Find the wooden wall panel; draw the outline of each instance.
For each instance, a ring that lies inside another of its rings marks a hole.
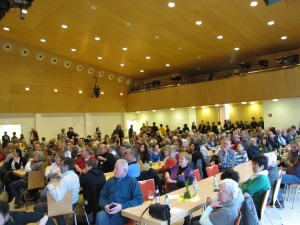
[[[245,101],[266,100],[276,98],[290,98],[300,96],[300,89],[297,87],[300,82],[300,66],[296,67],[288,68],[273,71],[251,74],[244,76],[225,79],[201,83],[191,84],[174,87],[142,92],[134,93],[128,95],[128,112],[156,109],[165,109],[170,108],[189,107],[194,105],[198,106],[231,103],[235,103]]]

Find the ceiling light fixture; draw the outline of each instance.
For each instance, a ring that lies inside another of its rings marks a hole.
[[[79,90],[79,94],[82,94],[84,92],[81,90]]]
[[[198,26],[202,24],[202,21],[198,20],[197,22],[196,20],[196,25]]]
[[[166,67],[170,67],[170,64],[166,64]]]
[[[241,49],[239,47],[235,47],[234,49],[235,51],[239,51]]]
[[[68,26],[64,24],[60,26],[64,29],[67,29],[68,27]]]
[[[144,73],[144,70],[140,70],[141,73]]]
[[[102,60],[102,57],[100,56],[97,57],[98,60]]]
[[[170,1],[168,4],[168,7],[173,8],[175,7],[175,2]]]
[[[207,107],[203,106],[200,108],[204,109]]]
[[[191,106],[192,110],[193,109],[197,108],[195,106]]]
[[[215,104],[215,107],[219,107],[219,104]]]
[[[75,48],[71,48],[72,53],[73,52],[76,52],[77,50]]]
[[[11,30],[7,27],[3,27],[3,30],[7,31]]]
[[[278,99],[274,99],[271,101],[276,102],[278,101]]]
[[[223,39],[223,37],[224,36],[220,35],[216,37],[219,39]]]
[[[250,4],[251,7],[254,7],[258,5],[258,2],[256,1],[252,1]]]
[[[41,42],[45,43],[47,41],[44,39],[40,39]]]
[[[93,5],[89,8],[92,10],[96,10],[98,8],[94,5]]]
[[[127,51],[129,49],[126,47],[121,48],[125,51]]]
[[[95,38],[96,41],[99,41],[101,38],[97,36]]]
[[[57,93],[59,91],[56,89],[54,89],[54,92]]]
[[[156,112],[158,110],[152,110],[152,112]]]
[[[139,111],[135,112],[138,114],[141,112]]]
[[[150,59],[151,57],[150,56],[146,56],[146,59]]]
[[[286,40],[287,38],[287,36],[282,36],[281,38],[282,40]]]
[[[243,105],[247,104],[247,102],[242,102]]]
[[[251,105],[254,105],[254,102],[250,102]]]
[[[122,67],[126,66],[124,64],[120,64],[121,68]]]
[[[275,22],[273,21],[269,21],[267,24],[270,26],[275,24]]]
[[[121,91],[120,96],[123,96],[123,93]]]
[[[170,110],[172,111],[176,109],[172,108]]]
[[[101,95],[104,95],[104,93],[105,92],[101,91]]]
[[[29,91],[30,89],[31,88],[27,87],[26,86],[25,91]]]

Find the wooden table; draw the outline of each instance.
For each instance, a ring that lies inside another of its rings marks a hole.
[[[21,169],[17,170],[13,170],[13,174],[19,177],[23,178],[26,174],[27,173],[23,170],[19,170]]]
[[[213,176],[205,179],[198,182],[199,191],[199,195],[200,199],[196,201],[178,202],[177,198],[173,199],[172,200],[172,196],[183,194],[185,192],[185,188],[182,188],[173,192],[168,193],[170,202],[171,210],[171,224],[174,223],[188,215],[205,206],[207,197],[211,197],[216,198],[218,193],[213,191]],[[148,206],[150,204],[154,203],[154,201],[145,201],[142,205],[135,207],[129,208],[122,210],[121,214],[126,217],[134,220],[138,221],[142,213]],[[247,180],[251,176],[253,172],[252,173],[251,160],[247,162],[239,165],[234,168],[234,170],[238,171],[240,176],[240,181],[243,182]],[[148,210],[143,216],[140,223],[155,225],[166,225],[168,221],[163,221],[150,217]],[[174,210],[174,207],[183,210],[176,213],[172,213],[172,207]],[[189,188],[191,194],[194,194],[192,184]],[[161,197],[161,203],[165,202],[164,201],[164,196]],[[217,176],[220,181],[220,173]]]

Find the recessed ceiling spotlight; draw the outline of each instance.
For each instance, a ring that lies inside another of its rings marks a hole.
[[[241,49],[239,47],[235,47],[234,49],[235,51],[239,51]]]
[[[243,105],[247,104],[247,102],[242,102]]]
[[[228,107],[230,105],[228,104],[224,104],[225,107]]]
[[[81,90],[79,90],[79,94],[82,94],[84,92]]]
[[[219,107],[219,104],[215,104],[215,107]]]
[[[154,38],[155,39],[157,40],[161,38],[160,37],[159,35],[155,35]]]
[[[29,12],[25,9],[20,10],[23,12],[21,13],[27,14]]]
[[[266,24],[270,25],[270,26],[275,24],[275,22],[274,21],[270,21]]]
[[[192,110],[193,109],[197,108],[195,106],[191,106]]]
[[[175,2],[170,1],[168,4],[168,7],[173,8],[175,7]]]
[[[101,95],[104,95],[104,93],[105,92],[101,91]]]
[[[199,68],[198,66],[197,70],[201,70],[200,66]]]
[[[101,38],[97,36],[95,38],[96,41],[99,41]]]
[[[121,48],[125,51],[127,51],[129,49],[126,47]]]
[[[140,70],[141,73],[144,73],[144,70]]]
[[[126,66],[124,64],[120,64],[121,68],[122,67]]]
[[[57,93],[59,91],[56,89],[54,89],[54,92]]]
[[[152,110],[152,112],[156,112],[158,110]]]
[[[274,99],[271,101],[276,102],[278,101],[278,99]]]
[[[250,102],[251,106],[252,105],[256,104],[254,102]]]
[[[170,67],[170,64],[166,64],[166,67]]]
[[[60,26],[64,29],[67,29],[68,27],[68,26],[64,24]]]
[[[125,23],[127,27],[128,26],[131,26],[132,24],[133,23],[129,21]]]
[[[178,50],[181,51],[182,49],[182,47],[178,47]]]
[[[121,91],[120,96],[123,96],[123,93]]]
[[[45,42],[47,41],[44,39],[40,39],[40,41],[44,43]]]
[[[72,53],[73,52],[76,52],[77,50],[75,48],[71,48]]]
[[[89,8],[92,10],[96,10],[98,8],[94,5],[93,5]]]
[[[31,88],[27,87],[26,86],[25,91],[29,91],[30,89]]]
[[[282,40],[286,40],[287,38],[287,36],[282,36],[281,38]]]
[[[197,22],[196,20],[196,25],[198,26],[202,24],[202,21],[198,20]]]
[[[170,110],[172,111],[176,109],[172,108]]]
[[[102,60],[102,57],[100,56],[97,57],[98,60]]]
[[[135,112],[138,114],[141,112],[139,111]]]
[[[216,37],[219,39],[222,39],[223,37],[224,36],[220,35]]]
[[[203,106],[200,108],[204,109],[207,107]]]
[[[146,56],[146,59],[150,59],[151,57],[150,56]]]
[[[252,1],[250,4],[250,6],[254,7],[258,5],[258,2],[256,1]]]
[[[7,31],[11,30],[7,27],[3,27],[3,30]]]

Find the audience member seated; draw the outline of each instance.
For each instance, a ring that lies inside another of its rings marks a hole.
[[[205,161],[206,163],[209,155],[208,150],[209,145],[210,144],[206,143],[204,144],[200,147],[200,152],[202,153],[203,157],[203,158]]]
[[[231,149],[230,150],[231,145],[231,141],[227,138],[225,138],[221,140],[221,148],[218,152],[219,165],[220,171],[225,171],[223,170],[229,169],[235,166],[236,162],[236,158],[235,151]]]
[[[139,177],[141,173],[141,169],[140,166],[137,161],[138,157],[138,152],[134,149],[130,148],[126,150],[126,160],[128,164],[128,170],[127,174],[132,177],[134,178],[138,178]]]
[[[154,147],[154,148],[150,155],[150,158],[153,163],[155,163],[162,160],[162,156],[160,152],[160,150],[158,145],[157,143]]]
[[[99,146],[98,153],[96,156],[96,157],[98,161],[98,166],[104,173],[111,172],[114,170],[114,167],[116,160],[113,154],[110,153],[109,154],[107,145],[101,144],[100,145],[99,143],[98,148]]]
[[[289,151],[286,159],[281,159],[281,164],[279,165],[281,165],[288,168],[288,169],[292,167],[294,165],[298,158],[299,151],[299,147],[297,143],[298,142],[293,141],[291,142],[290,143],[291,150]]]
[[[250,138],[249,142],[249,146],[247,150],[246,149],[248,156],[249,160],[252,160],[253,157],[260,154],[261,153],[258,148],[256,138]]]
[[[195,144],[194,145],[194,149],[192,153],[192,160],[191,160],[193,163],[195,167],[195,168],[192,169],[198,169],[200,170],[200,168],[197,168],[197,162],[200,158],[202,160],[202,164],[201,165],[202,171],[200,171],[198,172],[202,172],[203,176],[203,178],[206,178],[207,177],[206,166],[206,161],[205,161],[203,156],[200,150],[199,144],[197,143]]]
[[[279,146],[275,136],[273,132],[272,131],[268,131],[268,142],[272,147],[273,150],[278,150],[279,148]]]
[[[78,176],[74,171],[74,160],[70,158],[65,158],[63,162],[62,161],[61,172],[61,180],[57,183],[59,184],[50,182],[46,187],[49,192],[50,196],[56,201],[58,201],[62,200],[68,190],[72,190],[72,201],[73,207],[74,209],[77,204],[79,195],[79,180]],[[47,212],[47,203],[45,202],[41,202],[34,206],[34,211],[38,212],[43,213],[43,214]],[[63,216],[57,216],[56,219],[58,225],[65,225],[65,220]]]
[[[10,199],[12,199],[15,197],[16,197],[16,201],[15,201],[17,205],[16,208],[20,208],[24,203],[24,202],[21,198],[21,193],[22,189],[26,189],[28,185],[28,174],[25,174],[27,175],[23,178],[19,180],[15,181],[9,185],[9,193],[11,197]],[[43,152],[39,151],[35,151],[33,154],[33,158],[29,159],[25,167],[25,171],[27,172],[43,170],[44,168],[44,156]]]
[[[96,158],[90,154],[92,153],[91,149],[87,146],[84,146],[81,150],[81,156],[78,157],[75,162],[75,171],[79,174],[81,174],[84,169],[86,168],[86,162],[89,160],[95,160],[96,162]]]
[[[126,151],[126,150],[131,148],[131,145],[129,143],[125,143],[124,141],[123,145],[120,146],[120,149],[117,155],[115,156],[116,160],[119,159],[125,159]]]
[[[217,148],[218,145],[216,135],[215,133],[210,133],[209,136],[207,144],[208,144],[208,149]]]
[[[237,147],[235,154],[236,154],[236,165],[249,161],[247,152],[245,151],[243,146],[242,144],[238,144]]]
[[[262,203],[263,197],[265,193],[269,188],[270,190],[270,184],[268,176],[268,172],[267,168],[268,164],[268,160],[266,156],[262,155],[257,155],[252,158],[252,167],[253,173],[252,177],[242,184],[241,188],[244,194],[246,192],[251,196],[252,196],[259,218],[260,218],[261,203]]]
[[[269,153],[268,153],[263,154],[267,157],[268,161],[268,169],[267,167],[268,172],[268,176],[271,188],[268,200],[268,204],[272,203],[273,197],[273,193],[275,188],[276,182],[280,177],[277,165],[277,157],[275,153],[271,152]],[[281,193],[278,193],[278,200],[280,203],[282,207],[284,207],[283,198],[281,192],[281,190],[278,191]],[[277,201],[275,206],[280,208],[279,203],[278,205]]]
[[[139,158],[142,162],[143,163],[149,163],[150,159],[150,156],[147,145],[145,143],[141,143],[143,144],[140,144],[139,149],[138,147]]]
[[[168,191],[171,192],[180,188],[185,187],[185,182],[188,181],[190,186],[192,184],[194,177],[193,169],[187,166],[191,159],[191,157],[188,153],[184,152],[180,152],[182,153],[179,153],[179,158],[178,165],[175,165],[168,170],[165,175],[165,177],[168,187]],[[190,217],[188,216],[184,218],[184,225],[190,224],[189,223]]]
[[[0,200],[0,225],[25,225],[38,222],[38,225],[54,225],[56,224],[52,221],[48,219],[48,216],[38,212],[17,211],[10,211],[9,209],[9,205],[7,202]]]
[[[127,174],[128,170],[128,165],[127,161],[123,159],[118,159],[115,165],[114,172],[114,177],[111,177],[105,184],[100,194],[99,200],[101,211],[97,213],[96,221],[96,225],[104,225],[126,224],[129,219],[121,215],[121,210],[131,207],[137,206],[142,204],[143,200],[141,190],[138,184],[137,180]]]
[[[284,170],[281,183],[284,184],[300,184],[300,155],[298,155],[297,160],[290,169],[286,171],[286,175],[285,172]]]
[[[242,140],[241,142],[240,137],[238,134],[234,134],[236,135],[233,135],[233,140],[234,144],[231,145],[231,149],[236,150],[238,145],[238,144],[242,144]]]
[[[104,173],[98,168],[97,167],[97,160],[93,160],[89,159],[91,160],[86,161],[86,165],[79,178],[80,182],[80,186],[82,187],[83,191],[83,196],[85,203],[85,209],[88,215],[90,223],[96,219],[96,215],[99,211],[100,210],[99,205],[99,199],[100,193],[106,181],[106,179]]]
[[[275,138],[275,140],[277,140],[278,145],[283,146],[281,147],[285,147],[287,143],[286,137],[282,135],[282,129],[278,128],[280,129],[277,129],[276,134],[277,134]]]
[[[213,202],[211,197],[207,197],[207,206],[205,210],[201,216],[199,221],[193,221],[189,224],[194,225],[210,225],[214,224],[231,225],[235,224],[235,220],[237,219],[238,215],[238,211],[237,206],[235,202],[237,198],[239,192],[239,188],[237,182],[231,179],[225,179],[220,182],[219,187],[218,197],[218,201]]]
[[[164,164],[161,169],[162,175],[163,180],[165,178],[165,174],[167,170],[168,170],[173,166],[177,164],[176,155],[178,150],[176,146],[174,145],[169,145],[165,148],[164,155]]]
[[[54,158],[55,160],[55,162],[54,162],[49,166],[46,168],[45,173],[45,177],[51,180],[54,179],[58,179],[60,178],[61,170],[62,161],[65,159],[64,154],[62,151],[57,151]]]
[[[259,146],[258,146],[260,153],[266,153],[271,152],[273,151],[272,147],[268,142],[266,137],[262,137],[260,141],[259,142]]]

